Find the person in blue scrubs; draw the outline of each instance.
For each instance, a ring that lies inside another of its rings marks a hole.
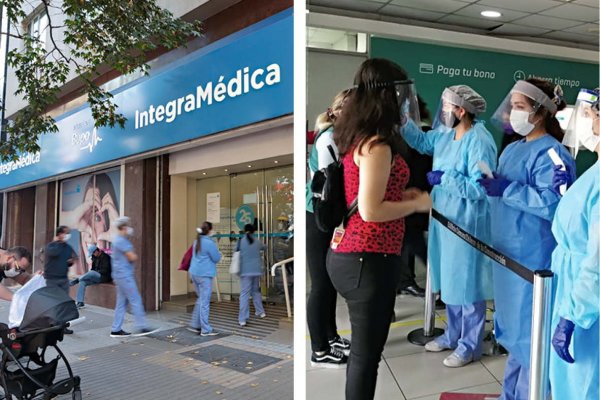
[[[524,137],[507,146],[499,158],[498,169],[493,175],[479,181],[487,192],[491,208],[492,234],[492,247],[531,270],[549,269],[551,255],[556,245],[551,230],[551,223],[561,195],[552,189],[554,165],[548,153],[549,148],[556,151],[574,180],[575,163],[568,151],[561,143],[564,133],[555,117],[556,112],[566,106],[562,98],[562,90],[546,81],[532,78],[525,81],[517,81],[492,118],[501,128],[510,122],[511,130]],[[501,400],[524,400],[528,398],[532,305],[532,284],[499,264],[494,263],[495,334],[497,339],[509,352],[506,365]]]
[[[550,357],[550,376],[552,399],[569,399],[596,400],[600,398],[599,387],[599,342],[599,323],[600,289],[599,285],[600,263],[600,161],[596,161],[567,191],[558,206],[552,226],[552,231],[557,242],[557,246],[552,255],[552,270],[555,275],[556,296],[553,311],[552,325],[555,329],[552,341],[554,349]],[[600,115],[598,111],[598,94],[589,91],[581,94],[590,101],[578,102],[569,125],[572,129],[570,137],[574,139],[575,147],[581,145],[600,156]],[[555,190],[562,184],[568,182],[560,171],[555,171]]]
[[[210,304],[212,293],[213,280],[217,273],[216,267],[222,256],[215,241],[210,237],[213,227],[211,222],[205,221],[197,231],[198,235],[193,244],[193,253],[190,265],[189,272],[198,297],[192,315],[190,325],[187,329],[202,336],[214,336],[218,334],[213,329],[209,322]]]
[[[408,145],[423,154],[433,155],[433,170],[426,175],[433,188],[431,194],[434,208],[453,222],[484,242],[490,239],[489,212],[485,191],[476,181],[483,176],[478,163],[482,162],[495,169],[497,151],[493,138],[482,121],[477,120],[475,116],[486,110],[486,102],[483,97],[466,85],[457,85],[444,89],[440,106],[431,131],[424,134],[412,120],[404,125],[401,132]],[[433,292],[441,291],[441,298],[446,303],[448,326],[444,335],[426,344],[425,350],[437,352],[449,349],[455,350],[442,362],[448,367],[461,367],[481,357],[485,320],[486,300],[492,299],[492,276],[491,261],[481,253],[433,219],[430,225],[428,255]]]

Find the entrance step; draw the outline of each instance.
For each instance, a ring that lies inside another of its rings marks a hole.
[[[442,393],[440,399],[441,400],[496,400],[501,396],[498,394],[480,394],[458,393]]]
[[[185,313],[192,312],[197,298],[184,298],[165,302],[162,303],[161,308],[167,311],[172,311]]]
[[[239,302],[233,301],[225,300],[219,303],[215,301],[211,302],[209,320],[214,329],[219,332],[228,333],[258,339],[262,339],[279,330],[293,331],[293,323],[287,317],[287,311],[285,305],[281,305],[265,304],[264,306],[267,317],[262,320],[254,315],[254,308],[252,304],[250,307],[250,319],[245,327],[240,327],[238,322]],[[193,310],[194,299],[188,312],[185,311],[170,321],[184,325],[189,325],[191,320],[191,313]],[[181,303],[186,304],[183,300]]]

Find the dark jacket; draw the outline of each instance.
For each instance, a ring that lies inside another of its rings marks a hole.
[[[72,265],[72,260],[76,259],[77,255],[71,246],[65,242],[59,241],[53,241],[47,245],[45,252],[44,277],[48,280],[66,280],[67,278],[69,265]]]
[[[109,282],[112,280],[111,275],[111,261],[110,256],[102,251],[100,251],[100,255],[96,257],[97,256],[92,256],[92,270],[96,271],[96,272],[100,273],[101,277],[101,283]]]

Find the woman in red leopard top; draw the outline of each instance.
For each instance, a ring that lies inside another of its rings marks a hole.
[[[368,400],[374,397],[378,366],[389,331],[399,277],[399,259],[404,233],[404,217],[416,212],[428,212],[431,206],[431,200],[428,194],[415,189],[404,190],[409,178],[409,169],[401,154],[405,149],[397,131],[402,119],[399,104],[404,104],[409,98],[406,72],[397,65],[384,59],[371,59],[364,62],[355,76],[356,89],[348,98],[344,110],[337,123],[334,138],[343,159],[346,202],[348,206],[357,198],[359,211],[350,217],[343,233],[336,231],[327,260],[327,269],[336,290],[345,298],[349,312],[352,332],[351,337],[352,345],[347,367],[346,400]]]

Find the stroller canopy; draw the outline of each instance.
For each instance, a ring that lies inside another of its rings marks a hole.
[[[47,328],[61,325],[67,322],[78,318],[79,314],[75,303],[64,290],[58,287],[42,287],[32,293],[28,301],[20,327],[21,331]]]

